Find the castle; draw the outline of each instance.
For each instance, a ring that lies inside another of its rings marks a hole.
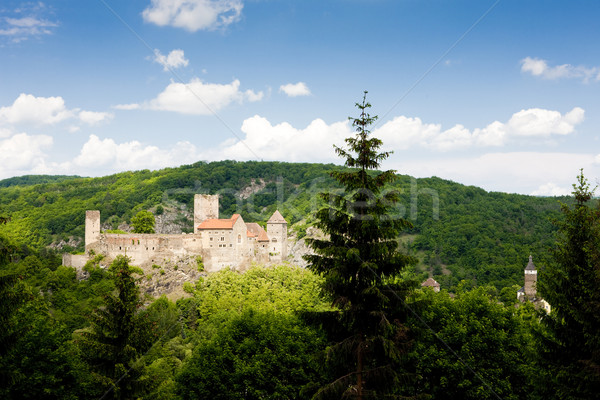
[[[146,234],[128,233],[124,234],[102,233],[100,226],[100,212],[96,210],[86,211],[85,226],[85,255],[64,254],[62,264],[80,268],[95,254],[101,254],[108,258],[112,259],[121,254],[129,257],[133,265],[145,267],[156,264],[162,265],[166,262],[192,263],[200,259],[208,273],[228,267],[236,269],[245,267],[253,263],[283,262],[287,257],[288,240],[287,235],[287,223],[279,211],[275,211],[267,223],[266,232],[258,223],[245,223],[240,214],[235,214],[229,219],[219,219],[219,196],[196,194],[194,198],[194,232],[189,234]]]

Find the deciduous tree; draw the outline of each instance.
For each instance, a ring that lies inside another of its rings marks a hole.
[[[145,210],[141,210],[131,220],[133,227],[133,233],[155,233],[155,219],[154,215],[150,212]]]

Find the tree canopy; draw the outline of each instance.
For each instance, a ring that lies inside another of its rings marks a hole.
[[[591,399],[600,392],[600,208],[590,206],[594,191],[590,186],[582,171],[573,186],[574,206],[562,205],[563,218],[556,221],[559,229],[558,239],[553,251],[554,262],[550,263],[541,274],[538,291],[552,307],[551,313],[543,317],[542,321],[546,328],[542,337],[540,352],[549,372],[546,376],[550,384],[546,387],[563,399]]]

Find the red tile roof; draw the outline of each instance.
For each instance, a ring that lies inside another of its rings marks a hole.
[[[206,219],[198,226],[197,230],[216,229],[233,229],[234,224],[240,216],[239,214],[235,214],[229,219]]]
[[[256,223],[246,223],[247,231],[247,236],[250,237],[257,237],[258,242],[259,241],[269,241],[269,239],[266,232],[265,231],[261,226]]]

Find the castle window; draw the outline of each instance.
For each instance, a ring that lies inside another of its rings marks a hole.
[[[272,242],[277,242],[277,240],[278,239],[274,238],[273,237]]]
[[[122,248],[123,247],[119,246],[119,250],[122,250]]]
[[[138,246],[140,244],[140,240],[138,238],[137,242]]]
[[[213,241],[213,237],[210,237],[210,241]]]
[[[221,237],[221,241],[225,241],[225,237]]]
[[[132,239],[132,245],[136,244],[135,243],[134,239]]]
[[[232,247],[232,244],[229,244],[229,247]]]
[[[238,243],[241,243],[241,236],[242,235],[238,234]]]

